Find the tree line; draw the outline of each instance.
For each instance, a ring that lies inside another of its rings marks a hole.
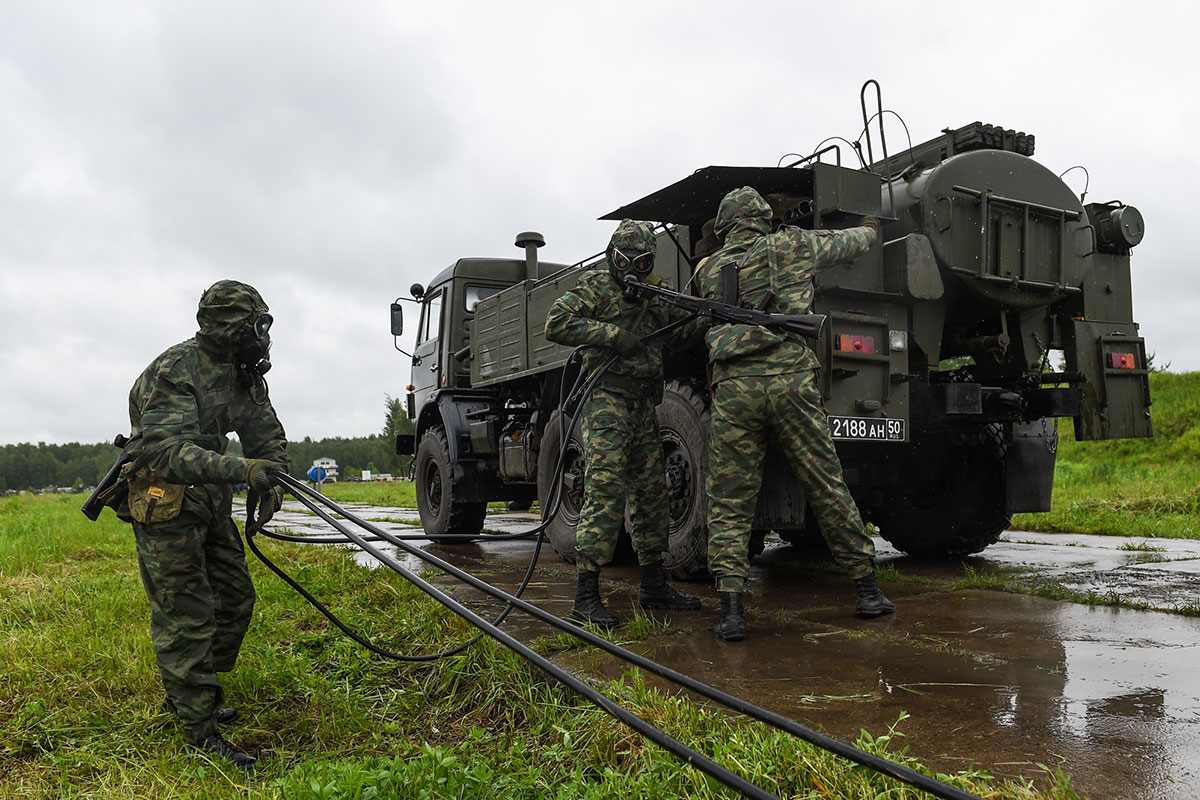
[[[111,443],[85,443],[51,444],[41,442],[0,445],[0,492],[61,487],[77,489],[94,486],[102,479],[120,453]],[[301,440],[289,441],[288,450],[291,474],[303,479],[315,459],[328,457],[337,461],[341,478],[358,477],[362,470],[399,476],[407,475],[411,458],[395,454],[395,435],[413,432],[413,426],[404,413],[399,399],[387,396],[385,424],[382,433],[358,437],[335,437],[316,440],[306,436]],[[233,438],[226,452],[235,455],[242,455],[240,442]]]

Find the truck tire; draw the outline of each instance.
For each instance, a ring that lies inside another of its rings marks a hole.
[[[1012,520],[1007,508],[1004,460],[1006,447],[1002,425],[994,423],[982,427],[975,443],[955,444],[932,434],[915,442],[902,470],[905,480],[895,484],[887,503],[870,509],[866,516],[879,527],[881,536],[899,549],[910,554],[937,557],[956,557],[977,553],[996,542]]]
[[[486,502],[469,502],[456,499],[459,490],[454,481],[454,471],[449,456],[446,435],[443,426],[433,426],[423,435],[414,458],[414,474],[417,505],[423,529],[432,541],[439,543],[466,543],[481,532],[487,508]]]
[[[678,580],[702,580],[708,577],[707,552],[707,500],[709,405],[707,393],[701,385],[673,379],[665,385],[663,399],[657,408],[657,416],[664,452],[670,507],[669,538],[670,548],[664,560],[664,568]]]
[[[545,531],[555,551],[567,562],[575,563],[576,531],[583,502],[583,490],[585,463],[580,421],[577,416],[568,434],[569,443],[564,454],[561,499],[555,509],[551,507],[555,473],[562,444],[562,411],[554,410],[543,432],[538,459],[537,483],[539,504],[544,513],[554,512]]]

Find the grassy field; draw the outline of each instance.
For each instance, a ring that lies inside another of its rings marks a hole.
[[[259,600],[239,665],[226,679],[228,699],[244,712],[228,732],[232,739],[263,756],[260,770],[247,777],[185,749],[174,721],[160,711],[161,689],[149,641],[147,604],[138,577],[131,532],[108,512],[94,524],[77,512],[79,497],[8,497],[0,510],[0,797],[111,798],[427,798],[728,797],[732,795],[529,668],[512,653],[484,641],[460,657],[425,666],[405,666],[370,657],[331,628],[294,593],[252,559]],[[916,798],[924,795],[766,728],[646,687],[635,672],[605,688],[633,711],[782,797]],[[470,634],[465,625],[398,578],[356,566],[345,551],[269,543],[270,552],[319,597],[381,645],[417,654],[459,643]],[[1049,772],[1036,788],[971,773],[952,777],[953,782],[986,798],[1073,798],[1067,778]],[[896,730],[864,733],[858,746],[906,760],[901,719]],[[549,637],[537,646],[550,650],[560,645]]]
[[[106,512],[97,524],[82,518],[76,496],[21,496],[0,502],[0,797],[347,798],[721,797],[734,796],[532,670],[515,656],[485,640],[462,656],[426,666],[399,665],[374,658],[342,637],[291,590],[251,559],[260,599],[239,667],[225,679],[230,700],[243,710],[243,721],[231,726],[229,737],[264,757],[261,769],[247,777],[185,749],[174,721],[160,711],[161,687],[150,646],[147,608],[128,527]],[[1200,373],[1152,375],[1154,439],[1077,443],[1063,424],[1052,513],[1017,516],[1014,528],[1159,537],[1200,537]],[[923,795],[763,727],[646,687],[633,671],[605,688],[635,712],[782,797],[915,798]],[[344,551],[266,543],[292,573],[355,627],[390,649],[422,654],[457,644],[472,634],[465,624],[398,578],[357,567]],[[1000,782],[981,772],[952,777],[961,786],[986,798],[1073,798],[1067,777],[1049,771],[1037,786]],[[325,493],[337,500],[413,508],[411,482],[325,484]],[[906,761],[902,718],[892,731],[863,732],[859,747]],[[534,644],[548,651],[562,647],[561,635]],[[653,625],[633,623],[625,634]]]
[[[360,502],[372,505],[411,508],[416,508],[415,485],[408,481],[392,481],[390,482],[354,482],[322,483],[321,493],[338,502]]]
[[[1071,422],[1065,419],[1059,427],[1060,436],[1052,510],[1043,514],[1020,514],[1014,519],[1013,528],[1028,530],[1174,538],[1200,538],[1200,373],[1155,373],[1150,376],[1154,438],[1087,442],[1075,442]]]

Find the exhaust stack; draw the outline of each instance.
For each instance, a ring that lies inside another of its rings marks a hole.
[[[524,248],[526,253],[526,279],[534,279],[538,278],[538,262],[537,249],[545,245],[544,237],[539,232],[533,231],[518,233],[515,242],[515,247]]]

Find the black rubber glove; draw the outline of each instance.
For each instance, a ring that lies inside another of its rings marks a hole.
[[[247,531],[256,531],[262,528],[282,505],[282,488],[273,484],[271,473],[287,472],[287,466],[283,463],[260,459],[246,459],[247,469],[245,480],[249,488],[247,500]],[[255,514],[254,501],[257,501],[257,515]]]
[[[617,340],[613,346],[622,357],[632,357],[640,354],[645,351],[645,346],[636,335],[624,330],[622,330],[618,336]]]

